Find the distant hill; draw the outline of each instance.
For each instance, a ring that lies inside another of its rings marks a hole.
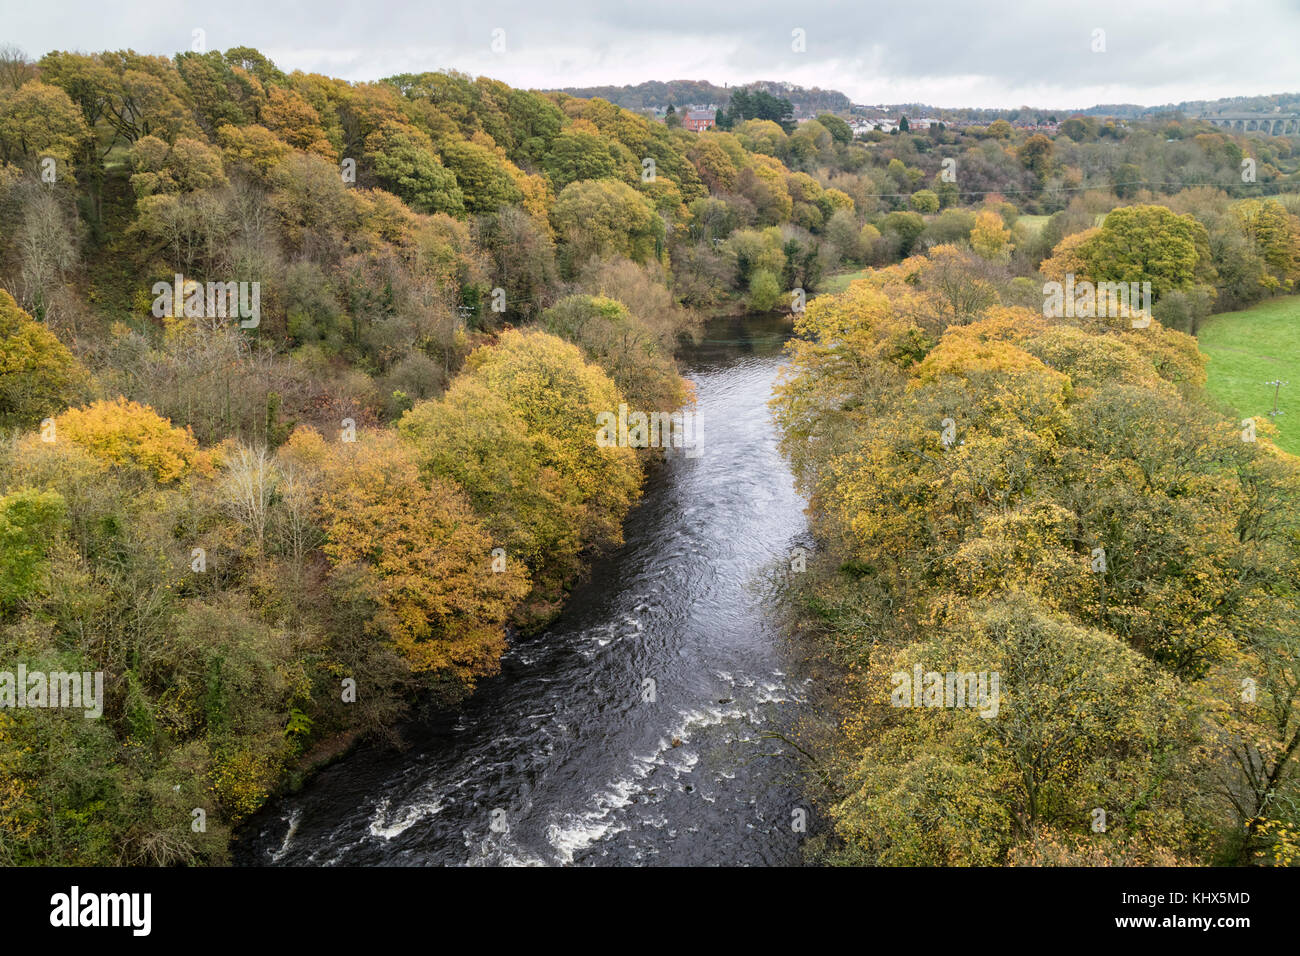
[[[929,116],[989,123],[998,118],[1014,120],[1019,116],[1054,115],[1063,118],[1070,115],[1106,116],[1122,119],[1142,119],[1164,114],[1180,113],[1188,117],[1224,112],[1272,112],[1276,108],[1284,112],[1300,112],[1300,92],[1235,97],[1157,105],[1124,104],[1099,104],[1083,108],[1070,108],[1058,106],[1026,106],[1019,109],[935,108],[922,103],[882,104],[865,112],[882,112],[889,115]],[[633,111],[664,110],[670,103],[676,107],[699,105],[726,106],[737,86],[718,85],[704,80],[646,81],[636,85],[563,88],[558,91],[580,98],[602,98]],[[762,90],[791,101],[797,118],[824,112],[853,113],[850,97],[836,90],[810,89],[779,81],[759,81],[738,86],[753,90]]]
[[[985,122],[1000,118],[1014,120],[1019,116],[1050,113],[1063,118],[1072,115],[1081,115],[1122,119],[1141,119],[1176,113],[1193,119],[1205,113],[1214,114],[1222,112],[1273,112],[1275,108],[1285,112],[1300,111],[1300,93],[1281,93],[1248,97],[1233,97],[1214,100],[1185,101],[1177,104],[1143,105],[1130,103],[1116,104],[1099,104],[1083,108],[1047,107],[1043,106],[1001,110],[987,109],[935,109],[919,104],[885,106],[885,112],[895,113],[909,110],[952,118],[961,118]]]
[[[1180,112],[1190,117],[1198,116],[1204,113],[1216,114],[1222,112],[1271,112],[1278,110],[1285,112],[1300,112],[1300,93],[1293,92],[1255,96],[1223,98],[1211,101],[1199,100],[1161,106],[1144,108],[1144,115],[1160,113]]]
[[[1070,112],[1085,115],[1135,119],[1178,113],[1190,118],[1194,118],[1206,113],[1215,114],[1223,112],[1240,113],[1267,113],[1279,109],[1283,112],[1292,112],[1300,109],[1300,93],[1283,93],[1245,97],[1233,97],[1210,100],[1185,101],[1175,104],[1148,106],[1133,104],[1101,104]]]
[[[603,86],[563,89],[559,91],[580,98],[602,98],[625,108],[636,111],[665,109],[670,103],[676,107],[699,105],[725,106],[737,87],[721,86],[702,80],[675,80],[671,81],[651,81],[629,86]],[[758,81],[739,86],[752,90],[762,90],[790,101],[794,107],[796,116],[812,115],[821,112],[845,112],[851,105],[849,97],[839,91],[816,88],[808,89],[788,83],[772,81]]]

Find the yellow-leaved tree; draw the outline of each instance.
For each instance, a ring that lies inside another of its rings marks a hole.
[[[32,427],[45,417],[84,397],[89,381],[88,373],[51,331],[20,308],[9,293],[0,288],[0,428]]]
[[[198,444],[189,431],[177,428],[147,406],[120,397],[112,401],[96,401],[82,408],[70,409],[55,419],[55,441],[68,440],[82,447],[103,464],[139,469],[149,474],[161,484],[176,481],[194,469],[205,471],[210,467],[209,457],[200,451]]]
[[[534,575],[533,607],[520,622],[532,626],[556,612],[564,589],[581,568],[580,553],[622,543],[622,520],[639,493],[641,473],[635,450],[628,447],[603,447],[596,441],[598,414],[616,413],[623,398],[615,384],[575,346],[547,333],[512,331],[474,352],[443,398],[419,404],[403,417],[398,430],[412,442],[425,473],[463,487],[509,562],[522,561]]]
[[[1011,246],[1011,234],[1004,224],[1001,216],[991,210],[986,209],[977,213],[975,225],[971,232],[971,246],[981,257],[993,261],[1006,261],[1010,254]]]
[[[510,609],[528,591],[527,578],[519,567],[493,570],[491,540],[460,488],[435,477],[421,477],[411,446],[389,431],[361,431],[354,441],[324,445],[314,433],[300,429],[289,443],[305,447],[301,461],[317,460],[325,488],[319,502],[319,520],[327,538],[322,549],[335,569],[346,569],[376,608],[369,626],[374,633],[391,641],[414,673],[426,674],[452,697],[473,689],[476,679],[496,673],[505,644],[504,624]],[[310,455],[312,445],[324,454]]]

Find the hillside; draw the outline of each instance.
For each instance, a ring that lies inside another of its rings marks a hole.
[[[664,110],[670,103],[676,107],[713,104],[720,107],[726,104],[737,87],[715,84],[708,81],[673,80],[669,81],[651,81],[629,86],[603,86],[562,89],[558,91],[581,98],[599,97],[633,111]],[[797,116],[814,115],[821,112],[845,112],[851,106],[849,97],[836,90],[809,89],[779,81],[760,81],[741,85],[743,89],[763,91],[790,100]]]

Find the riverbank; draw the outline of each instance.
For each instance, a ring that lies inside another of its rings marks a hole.
[[[412,701],[407,713],[385,741],[351,728],[317,741],[288,767],[266,805],[273,806],[277,800],[300,791],[314,775],[363,747],[391,745],[408,746],[407,731],[413,726],[430,721],[453,721],[460,708],[438,708],[428,700]],[[680,348],[675,358],[682,363],[697,362],[709,355],[722,356],[735,347],[756,347],[769,353],[780,349],[790,332],[792,318],[788,313],[776,312],[756,314],[744,312],[742,303],[734,303],[736,310],[712,311],[703,321],[695,341]],[[655,457],[642,460],[648,483],[669,464],[665,458]],[[599,555],[585,555],[584,562],[588,569],[585,575],[572,583],[563,601],[566,607],[573,587],[587,579]],[[507,627],[506,638],[509,643],[516,643],[521,637],[515,628]],[[248,829],[247,821],[238,828],[237,833]],[[529,635],[546,628],[529,629]]]
[[[769,733],[789,734],[807,690],[786,659],[779,632],[755,589],[804,531],[802,508],[778,453],[766,404],[790,325],[787,317],[714,318],[685,356],[707,442],[701,457],[671,456],[648,478],[644,498],[627,519],[625,545],[595,564],[589,579],[577,585],[561,617],[543,633],[511,642],[498,676],[485,681],[458,714],[441,714],[403,725],[404,749],[363,745],[316,774],[299,792],[274,801],[242,829],[235,853],[239,864],[419,864],[800,863],[803,834],[791,825],[803,805],[800,756]]]

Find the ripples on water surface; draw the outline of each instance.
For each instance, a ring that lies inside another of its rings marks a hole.
[[[705,439],[702,455],[673,458],[650,477],[642,503],[627,519],[625,547],[598,560],[590,578],[575,590],[561,618],[547,632],[513,643],[496,678],[485,681],[460,715],[404,729],[408,748],[364,747],[316,775],[301,792],[278,801],[247,825],[237,851],[238,862],[254,865],[607,864],[790,864],[799,862],[799,835],[791,832],[791,809],[801,804],[796,764],[781,741],[761,738],[765,731],[789,729],[803,695],[803,686],[790,676],[774,625],[765,618],[758,586],[766,569],[785,559],[804,529],[803,503],[793,491],[767,407],[789,324],[776,316],[711,321],[703,343],[686,357]],[[641,701],[643,679],[655,680],[656,702]],[[492,811],[504,810],[505,833],[491,829]]]

